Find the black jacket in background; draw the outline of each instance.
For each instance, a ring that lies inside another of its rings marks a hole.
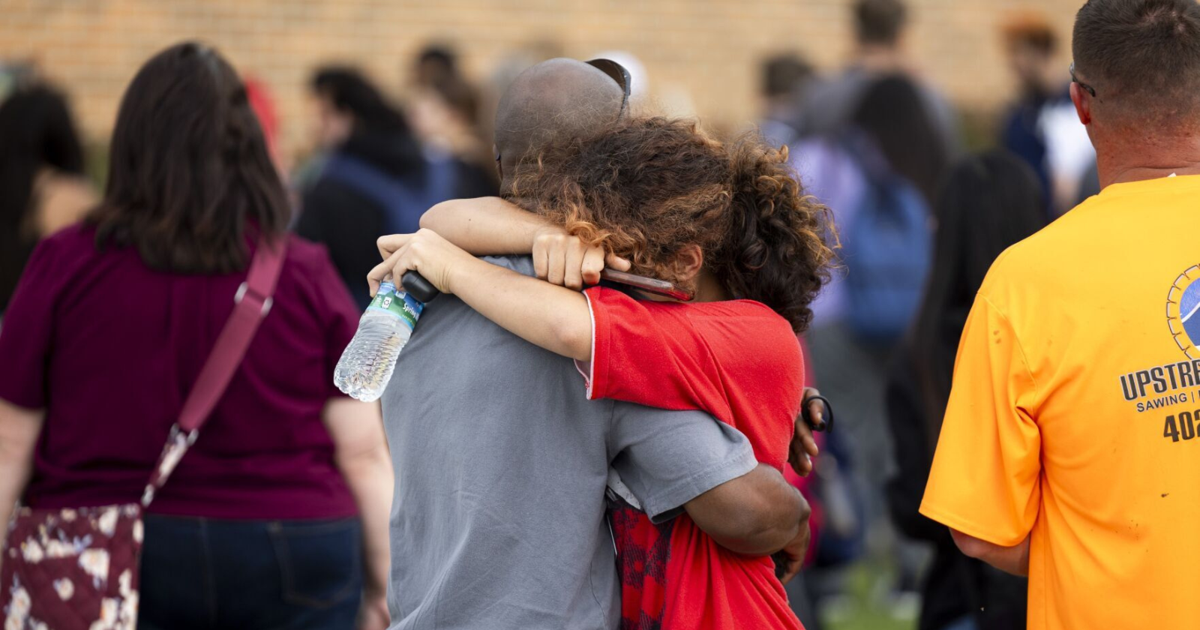
[[[366,274],[382,260],[374,242],[386,232],[386,216],[384,208],[366,195],[341,182],[322,177],[303,196],[303,209],[295,229],[299,236],[325,245],[336,269],[360,308],[365,309],[370,300]]]
[[[301,213],[295,231],[302,237],[325,245],[338,272],[360,307],[365,309],[370,300],[366,279],[367,273],[382,260],[376,246],[377,239],[389,232],[387,209],[363,192],[344,182],[318,175],[316,181],[303,193]],[[419,186],[423,180],[425,163],[418,147],[410,141],[379,136],[351,137],[339,152],[367,163],[401,182]],[[469,198],[493,195],[497,192],[486,175],[474,166],[456,161],[457,175],[453,198]]]
[[[908,538],[932,543],[934,555],[925,580],[919,630],[940,630],[949,624],[971,614],[981,630],[1020,630],[1026,627],[1027,580],[1004,573],[980,561],[966,557],[957,548],[947,527],[920,514],[919,508],[932,467],[934,436],[930,435],[930,422],[926,419],[911,347],[908,341],[898,349],[890,371],[886,393],[887,417],[894,444],[898,473],[889,481],[886,491],[888,505],[893,521],[900,532]]]

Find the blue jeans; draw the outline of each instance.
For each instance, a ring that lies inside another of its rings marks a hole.
[[[147,515],[141,564],[139,630],[243,629],[266,630],[338,630],[354,628],[363,586],[361,526],[358,519],[311,521],[233,521]]]

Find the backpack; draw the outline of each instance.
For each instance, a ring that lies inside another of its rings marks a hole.
[[[843,258],[846,268],[847,322],[855,336],[864,341],[881,344],[893,344],[904,334],[920,306],[926,278],[931,268],[932,235],[928,225],[930,213],[927,202],[914,184],[887,169],[864,168],[867,184],[856,211],[843,233]]]
[[[402,182],[363,160],[343,154],[336,154],[327,161],[320,175],[341,182],[369,197],[385,209],[387,233],[400,234],[414,233],[419,230],[421,217],[432,205],[455,197],[456,177],[453,161],[446,159],[429,159],[425,160],[424,186],[419,189],[408,183]]]

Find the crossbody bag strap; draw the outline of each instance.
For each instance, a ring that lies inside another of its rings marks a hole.
[[[208,419],[240,364],[260,324],[271,308],[274,293],[286,254],[286,244],[283,240],[273,246],[264,239],[260,241],[250,265],[246,281],[240,285],[234,297],[235,305],[185,402],[177,422],[173,425],[166,445],[156,465],[142,498],[143,508],[149,505],[156,491],[164,485],[183,455],[195,440],[199,430]]]

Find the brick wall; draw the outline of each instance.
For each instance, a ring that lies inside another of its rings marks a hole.
[[[263,79],[275,93],[288,151],[302,150],[306,135],[305,81],[313,65],[331,60],[359,63],[387,88],[399,95],[408,58],[423,44],[435,39],[458,47],[468,74],[482,81],[516,50],[535,48],[581,58],[611,48],[630,51],[642,59],[660,101],[673,106],[688,100],[706,122],[729,126],[752,120],[756,111],[757,62],[766,54],[790,50],[804,53],[823,68],[835,67],[848,55],[850,39],[849,0],[51,0],[0,0],[0,59],[27,59],[71,92],[82,126],[92,140],[102,140],[111,127],[121,92],[141,62],[157,50],[182,38],[200,38],[221,48],[235,64]],[[1006,99],[1012,86],[1001,55],[996,25],[1009,11],[1037,6],[1059,25],[1065,42],[1080,0],[910,0],[915,23],[908,46],[921,71],[966,110],[991,111]]]

